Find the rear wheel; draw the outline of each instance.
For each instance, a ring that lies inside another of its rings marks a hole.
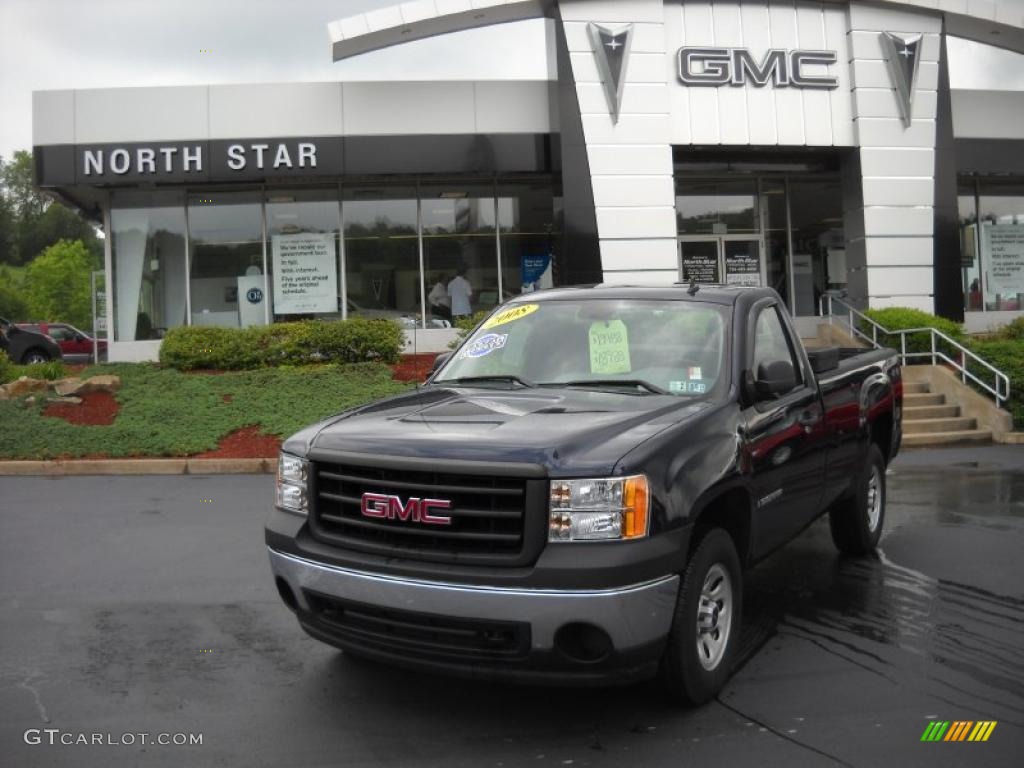
[[[742,576],[739,559],[731,536],[722,529],[716,528],[708,532],[699,543],[683,576],[672,627],[662,664],[662,679],[672,698],[688,705],[698,705],[714,697],[726,682],[733,666],[739,635],[742,600]]]
[[[878,446],[872,443],[869,447],[865,465],[852,494],[834,504],[829,512],[831,534],[836,547],[844,554],[855,556],[867,555],[876,549],[884,524],[886,494],[885,477],[885,464]]]
[[[50,357],[44,350],[37,348],[32,348],[25,353],[22,357],[22,364],[31,364],[44,363],[49,361]]]

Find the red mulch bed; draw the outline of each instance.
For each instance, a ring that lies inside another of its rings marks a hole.
[[[274,458],[278,455],[281,443],[281,439],[275,436],[262,434],[258,426],[248,426],[232,432],[220,440],[217,449],[195,455],[195,458]]]
[[[392,366],[393,378],[400,381],[424,381],[429,374],[431,367],[437,356],[436,352],[416,355],[403,355],[399,363]]]
[[[53,403],[44,408],[43,415],[59,418],[76,425],[108,425],[113,424],[119,410],[119,404],[111,393],[103,392],[91,392],[81,396],[82,402],[78,404],[62,403]]]

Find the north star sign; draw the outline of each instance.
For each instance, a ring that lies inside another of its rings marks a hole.
[[[137,175],[200,172],[204,170],[204,147],[200,145],[162,145],[152,146],[85,149],[81,152],[82,176],[103,176],[108,173],[123,175],[132,172]],[[222,162],[230,170],[243,171],[251,163],[256,170],[273,169],[315,169],[317,165],[317,148],[313,142],[299,142],[292,149],[285,143],[270,144],[266,143],[232,143],[227,146]]]
[[[743,86],[749,84],[756,87],[768,86],[819,89],[835,89],[839,86],[838,78],[825,74],[814,74],[808,71],[809,67],[825,67],[835,64],[838,59],[836,51],[769,49],[763,58],[757,59],[745,48],[703,47],[681,47],[678,52],[678,78],[686,86]]]

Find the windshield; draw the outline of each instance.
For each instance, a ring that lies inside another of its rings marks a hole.
[[[575,386],[599,389],[610,388],[674,395],[690,398],[708,396],[725,377],[725,346],[726,308],[710,303],[624,299],[581,299],[509,304],[490,316],[445,364],[434,381],[505,386]]]

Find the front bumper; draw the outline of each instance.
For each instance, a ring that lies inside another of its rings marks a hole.
[[[304,629],[318,639],[363,655],[398,664],[469,676],[542,682],[579,683],[627,682],[653,675],[672,621],[680,579],[676,574],[616,589],[554,590],[454,584],[370,573],[318,563],[268,548],[271,566],[280,590],[285,585],[294,599],[292,604]],[[555,639],[567,624],[597,628],[611,641],[609,653],[585,661],[566,652],[564,643]],[[510,632],[517,640],[500,649],[458,648],[433,641],[438,634],[466,638],[477,626],[489,633]],[[324,606],[349,605],[353,615],[370,616],[371,626],[385,628],[371,632],[353,631],[335,619],[345,611],[324,610]],[[394,631],[412,627],[405,636]]]

